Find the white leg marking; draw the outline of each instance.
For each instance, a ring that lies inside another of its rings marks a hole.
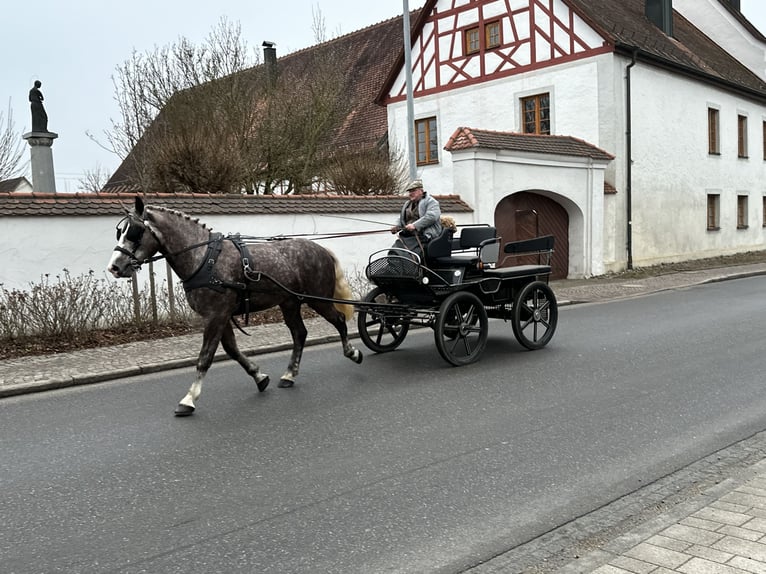
[[[201,394],[202,380],[198,378],[191,386],[187,394],[180,402],[181,405],[188,406],[195,409],[195,400],[198,399]]]

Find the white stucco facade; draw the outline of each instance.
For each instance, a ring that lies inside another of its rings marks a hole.
[[[763,79],[766,79],[766,44],[753,36],[748,32],[741,22],[717,0],[673,0],[673,6],[715,42],[723,47],[742,63]]]
[[[765,183],[766,111],[763,96],[746,97],[746,90],[731,89],[648,61],[597,49],[593,55],[459,87],[448,86],[414,95],[414,120],[437,118],[439,162],[417,168],[427,188],[438,193],[456,193],[474,207],[475,222],[492,222],[495,206],[506,196],[527,190],[555,200],[569,215],[569,277],[586,276],[625,269],[627,265],[642,266],[763,249],[766,245],[766,187]],[[460,127],[515,133],[522,132],[521,98],[543,93],[550,95],[550,134],[577,137],[615,156],[608,164],[588,165],[554,155],[504,154],[491,149],[451,154],[443,149],[451,135]],[[674,6],[704,30],[718,28],[726,49],[764,77],[764,47],[716,0],[674,0]],[[399,149],[407,149],[407,102],[395,98],[388,104],[389,140]],[[719,111],[720,154],[708,153],[708,107]],[[719,228],[708,229],[708,195],[720,195]],[[747,157],[738,157],[738,119],[741,115],[747,119]],[[746,225],[737,224],[743,196],[747,205]],[[584,35],[592,46],[598,45],[587,30]],[[604,182],[617,193],[605,193]]]
[[[638,266],[762,249],[766,243],[764,223],[764,142],[763,123],[766,119],[766,107],[755,102],[689,79],[650,66],[635,66],[632,76],[632,99],[633,219],[634,263]],[[720,121],[720,154],[708,154],[708,107],[718,110]],[[714,231],[707,228],[707,194],[720,194],[720,227]],[[738,158],[738,116],[747,117],[747,158]],[[748,211],[746,228],[737,228],[738,196],[747,196]]]

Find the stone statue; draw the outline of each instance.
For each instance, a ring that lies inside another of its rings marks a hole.
[[[32,132],[48,132],[47,124],[48,120],[47,114],[43,105],[43,95],[39,88],[42,86],[41,81],[37,80],[34,82],[34,86],[29,92],[29,99],[31,108],[32,122]]]

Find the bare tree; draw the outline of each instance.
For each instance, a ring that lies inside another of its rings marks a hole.
[[[237,171],[230,166],[224,169],[210,164],[226,159],[234,165],[238,159],[236,136],[241,136],[253,107],[242,96],[249,80],[240,73],[257,62],[258,58],[249,58],[247,44],[241,37],[241,27],[223,18],[201,46],[196,46],[183,36],[176,43],[141,54],[134,52],[131,58],[118,67],[113,81],[121,118],[112,122],[112,128],[106,136],[112,150],[127,161],[136,183],[144,189],[163,189],[178,188],[190,191],[207,191],[208,182],[225,173]],[[210,153],[215,146],[228,147],[220,153]],[[230,185],[219,181],[219,187],[229,189]],[[184,169],[193,166],[195,170]]]
[[[98,163],[93,170],[86,170],[83,177],[78,180],[78,191],[86,193],[100,193],[106,183],[109,179],[109,172]]]
[[[21,176],[26,168],[26,163],[22,161],[24,150],[24,145],[21,136],[15,131],[10,98],[9,100],[7,117],[0,111],[0,181]]]
[[[183,37],[175,44],[142,54],[134,52],[129,60],[119,67],[114,82],[121,118],[112,122],[112,129],[107,135],[112,148],[123,158],[135,184],[147,191],[225,193],[310,193],[321,189],[352,194],[352,170],[360,180],[357,193],[386,193],[396,176],[394,168],[385,163],[386,153],[364,149],[359,157],[335,152],[338,131],[353,110],[346,67],[354,55],[337,53],[337,43],[324,41],[324,22],[319,11],[314,13],[314,34],[321,45],[290,57],[289,66],[256,65],[260,58],[248,59],[246,43],[240,39],[240,28],[222,20],[203,46],[195,46]],[[337,163],[344,158],[349,164],[342,181],[324,183],[331,174],[340,174]],[[364,170],[381,178],[377,183],[361,177]],[[363,161],[371,162],[369,166],[357,165]]]

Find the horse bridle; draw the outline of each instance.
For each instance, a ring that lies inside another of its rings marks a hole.
[[[168,257],[173,257],[196,248],[209,245],[217,239],[210,238],[209,240],[191,245],[184,248],[177,252],[170,254],[159,254],[139,261],[134,250],[130,250],[118,245],[112,250],[123,254],[129,257],[131,266],[134,270],[138,270],[143,264],[153,262]],[[116,227],[116,239],[119,240],[123,233],[124,227],[124,222],[128,221],[128,227],[125,233],[125,238],[130,241],[138,247],[145,231],[148,229],[150,233],[155,234],[141,221],[137,220],[132,214],[128,214],[119,221]]]
[[[145,225],[136,221],[133,216],[129,214],[119,221],[116,227],[116,238],[118,242],[124,232],[125,234],[125,238],[138,246],[146,229]],[[113,250],[128,256],[130,259],[130,265],[134,270],[138,270],[142,264],[157,259],[151,258],[143,261],[139,261],[134,250],[129,250],[118,244]],[[124,231],[124,222],[128,221],[128,229]]]

